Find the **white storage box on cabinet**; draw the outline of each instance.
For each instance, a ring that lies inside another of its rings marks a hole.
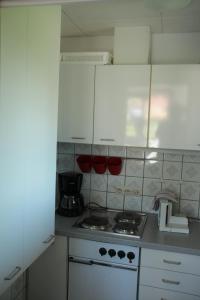
[[[122,145],[142,147],[146,147],[147,143],[148,114],[149,106],[150,73],[150,66],[146,65],[135,66],[115,65],[110,66],[97,66],[96,70],[95,91],[95,102],[94,125],[94,144]]]
[[[200,150],[200,141],[199,134],[200,127],[198,122],[200,109],[199,92],[200,65],[154,65],[152,69],[151,98],[150,115],[149,142],[149,146],[157,148],[179,149]]]
[[[63,142],[92,143],[93,135],[93,121],[94,99],[94,94],[95,66],[86,64],[70,64],[66,62],[61,62],[60,67],[60,79],[59,98],[58,131],[58,141]]]

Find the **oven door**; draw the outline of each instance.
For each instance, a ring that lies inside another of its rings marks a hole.
[[[113,265],[96,261],[78,259],[70,257],[69,262],[69,270],[68,293],[68,300],[125,300],[136,300],[137,296],[138,274],[138,269],[136,268],[120,265]]]

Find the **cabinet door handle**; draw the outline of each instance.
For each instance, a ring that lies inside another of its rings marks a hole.
[[[103,138],[99,139],[102,141],[106,141],[115,142],[115,139],[107,138]]]
[[[163,262],[167,264],[177,265],[181,265],[181,262],[179,261],[174,261],[163,259]]]
[[[21,270],[21,267],[17,266],[9,275],[4,278],[4,280],[8,281],[13,279]]]
[[[54,241],[55,236],[56,235],[50,235],[47,239],[42,242],[45,244],[49,244],[53,239]]]
[[[168,284],[178,285],[181,283],[178,281],[169,280],[165,279],[162,279],[162,282]]]
[[[81,137],[71,137],[71,139],[76,140],[85,140],[87,138]]]

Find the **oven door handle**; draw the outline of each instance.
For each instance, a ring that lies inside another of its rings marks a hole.
[[[95,265],[108,267],[120,269],[127,270],[129,270],[137,272],[138,270],[138,268],[136,267],[129,267],[125,265],[118,265],[107,263],[91,260],[75,258],[71,257],[69,257],[69,262],[82,264],[87,265],[91,265],[89,266]]]

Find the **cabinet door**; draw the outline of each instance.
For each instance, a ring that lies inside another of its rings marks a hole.
[[[154,287],[144,286],[140,285],[139,290],[139,300],[151,300],[149,299],[156,300],[199,300],[200,298],[200,297],[192,295],[185,294],[168,290],[155,288]]]
[[[62,236],[56,236],[55,241],[45,252],[33,263],[29,269],[28,300],[42,300],[46,299],[51,300],[67,300],[67,241],[66,237]]]
[[[96,70],[95,91],[95,103],[94,126],[94,143],[99,144],[122,145],[144,147],[147,145],[147,133],[148,121],[149,99],[150,77],[150,66],[122,66],[116,65],[114,66],[98,66]]]
[[[60,7],[56,6],[41,6],[39,7],[30,7],[28,16],[29,20],[27,29],[28,33],[28,40],[27,59],[28,63],[27,74],[27,99],[25,119],[26,119],[26,151],[24,159],[26,163],[25,180],[25,191],[26,197],[24,207],[24,250],[25,254],[24,259],[25,268],[29,266],[46,248],[53,240],[55,211],[56,152],[57,130],[58,83],[59,74],[60,14]]]
[[[24,193],[24,155],[25,149],[24,144],[25,130],[24,132],[25,125],[23,116],[24,112],[25,98],[26,100],[24,84],[26,77],[26,54],[25,50],[26,38],[26,26],[27,20],[26,13],[26,9],[20,9],[20,11],[14,8],[6,9],[1,8],[0,39],[0,130],[0,139],[1,143],[0,150],[0,245],[0,294],[17,278],[23,268],[23,215]]]
[[[150,118],[149,143],[150,147],[160,148],[183,149],[199,150],[200,141],[199,134],[200,127],[199,122],[200,101],[199,100],[199,89],[200,67],[199,65],[166,65],[164,66],[152,66],[152,73],[151,97]]]
[[[92,143],[93,135],[93,124],[94,90],[94,80],[95,66],[89,65],[69,64],[62,61],[60,65],[60,69],[59,110],[59,114],[58,118],[59,120],[58,135],[59,141],[64,142]]]

